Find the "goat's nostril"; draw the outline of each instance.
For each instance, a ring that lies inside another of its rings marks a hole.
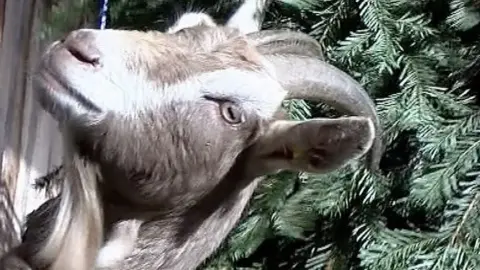
[[[100,52],[95,45],[95,35],[92,31],[78,30],[70,33],[63,40],[64,46],[70,53],[74,57],[80,62],[91,65],[96,66],[100,64]]]
[[[81,62],[94,65],[98,65],[100,57],[99,56],[95,54],[91,54],[85,53],[75,48],[68,48],[67,46],[67,49],[75,58]]]

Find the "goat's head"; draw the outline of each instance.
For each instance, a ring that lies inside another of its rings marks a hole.
[[[189,28],[177,34],[112,30],[79,30],[71,33],[62,41],[51,46],[44,57],[39,78],[41,100],[47,110],[73,130],[75,140],[92,158],[104,163],[119,165],[127,174],[161,172],[163,180],[170,183],[166,196],[188,190],[184,185],[207,192],[246,155],[248,175],[256,176],[282,169],[324,172],[337,168],[349,160],[364,154],[372,145],[378,123],[373,104],[358,83],[341,71],[315,58],[301,55],[260,53],[265,37],[257,33],[246,37],[231,29],[220,27]],[[356,116],[333,119],[316,119],[304,121],[273,120],[274,116],[285,98],[303,98],[326,102],[346,113]],[[207,175],[211,182],[189,182],[184,179],[194,179],[199,175]],[[379,162],[375,156],[373,162]]]
[[[227,27],[210,27],[206,24],[170,33],[111,30],[77,30],[49,47],[43,57],[37,78],[39,99],[45,109],[61,122],[68,132],[69,145],[75,147],[74,153],[82,155],[100,167],[103,178],[109,187],[140,208],[144,204],[181,213],[215,191],[220,186],[231,185],[227,190],[237,189],[257,177],[284,169],[322,173],[338,168],[351,159],[359,157],[371,149],[368,161],[371,168],[376,168],[381,154],[380,127],[373,103],[359,84],[346,74],[317,58],[321,52],[317,43],[307,35],[282,31],[265,31],[243,35],[237,30]],[[70,251],[90,252],[89,257],[93,257],[101,238],[102,215],[92,201],[96,188],[84,184],[93,182],[83,179],[86,171],[94,172],[79,164],[80,170],[72,170],[72,178],[81,181],[66,181],[54,229],[39,259],[49,261],[56,257],[65,259]],[[315,119],[304,121],[290,121],[276,118],[283,101],[292,98],[303,98],[324,102],[351,116],[334,119]],[[98,232],[78,248],[79,234],[94,227]],[[55,269],[63,269],[72,263],[57,261]],[[68,243],[69,249],[62,248],[63,255],[57,256],[62,241]],[[77,266],[84,270],[90,266]]]

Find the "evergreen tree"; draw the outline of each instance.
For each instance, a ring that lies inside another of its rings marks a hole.
[[[324,47],[326,60],[347,72],[359,81],[375,100],[385,130],[384,137],[388,147],[381,164],[381,174],[373,175],[360,164],[353,163],[343,169],[324,175],[285,172],[270,176],[258,189],[245,216],[217,253],[204,265],[204,269],[396,269],[480,269],[480,116],[478,96],[480,57],[480,1],[468,0],[286,0],[272,3],[263,28],[287,28],[303,31],[316,38]],[[201,7],[221,22],[240,5],[242,1],[203,1],[191,2],[140,0],[110,0],[109,27],[164,30],[183,11]],[[291,117],[300,119],[337,114],[323,105],[297,100],[284,103]]]

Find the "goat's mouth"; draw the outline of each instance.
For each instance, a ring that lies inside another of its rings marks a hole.
[[[42,58],[40,65],[35,78],[35,82],[38,94],[37,96],[42,106],[56,117],[64,118],[61,114],[69,113],[73,106],[77,107],[76,110],[81,109],[90,112],[100,112],[100,108],[75,89],[69,78],[73,75],[68,73],[73,70],[86,69],[91,69],[79,53],[71,51],[60,42],[56,42],[49,47]]]

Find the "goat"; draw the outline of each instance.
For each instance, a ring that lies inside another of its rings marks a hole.
[[[36,78],[38,99],[44,109],[61,123],[65,146],[65,178],[60,196],[49,200],[28,217],[22,244],[3,258],[3,269],[145,269],[184,270],[194,269],[213,253],[236,224],[259,182],[268,174],[286,170],[326,173],[368,153],[367,163],[376,170],[382,150],[379,121],[372,101],[361,86],[347,74],[319,59],[320,50],[317,42],[305,34],[275,30],[252,32],[227,22],[226,26],[191,26],[172,33],[82,29],[71,32],[65,39],[55,42],[45,51]],[[284,99],[302,98],[327,103],[349,116],[332,119],[319,118],[303,121],[275,119]],[[102,250],[109,250],[108,242],[120,248],[121,254],[112,259],[102,260]],[[124,241],[135,243],[131,250],[114,243],[126,235],[133,238]],[[104,234],[110,236],[105,246]]]

